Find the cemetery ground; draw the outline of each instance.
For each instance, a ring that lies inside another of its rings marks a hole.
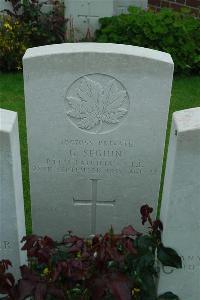
[[[29,234],[31,231],[31,219],[30,215],[31,209],[29,193],[29,187],[27,149],[26,133],[25,116],[25,105],[24,100],[23,81],[23,77],[22,73],[10,74],[0,74],[0,103],[2,108],[15,111],[18,113],[20,136],[21,150],[21,154],[23,177],[24,198],[25,202],[26,223],[27,233]],[[172,114],[175,111],[181,110],[189,108],[196,107],[200,106],[199,98],[200,92],[200,76],[192,76],[188,77],[174,77],[169,117],[167,134],[164,160],[164,167],[165,166],[166,153],[168,142],[171,122]],[[161,196],[163,179],[164,168],[163,166],[163,171],[162,175],[160,196]],[[149,199],[146,199],[147,204]],[[134,225],[134,219],[133,222]]]

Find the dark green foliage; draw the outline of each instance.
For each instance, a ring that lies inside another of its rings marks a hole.
[[[177,296],[169,292],[161,296],[157,297],[157,281],[158,277],[157,258],[164,266],[168,265],[177,268],[181,268],[181,259],[173,249],[169,248],[165,248],[161,241],[161,233],[163,229],[162,223],[159,219],[152,221],[151,214],[153,209],[146,204],[141,207],[141,217],[143,225],[148,222],[149,233],[145,235],[138,232],[130,225],[123,228],[120,234],[115,234],[112,227],[108,232],[103,235],[96,235],[92,238],[86,239],[71,235],[71,232],[64,236],[61,242],[57,242],[46,236],[42,237],[34,235],[24,237],[22,241],[24,244],[21,250],[27,250],[29,265],[20,267],[22,278],[16,283],[14,277],[6,271],[11,265],[10,261],[6,260],[0,261],[0,293],[5,295],[5,300],[24,300],[30,297],[36,300],[53,300],[57,299],[64,300],[143,300],[165,300],[169,299],[180,300]]]
[[[179,298],[177,296],[170,292],[168,292],[158,297],[158,300],[171,300],[169,299],[174,300],[179,300]]]
[[[189,73],[193,72],[200,73],[200,20],[193,17],[185,10],[181,12],[176,12],[169,9],[163,9],[159,12],[145,11],[138,8],[131,7],[129,10],[130,14],[110,17],[100,19],[101,28],[96,33],[96,41],[99,42],[124,44],[128,44],[138,46],[145,47],[170,53],[175,63],[175,71],[178,73]]]
[[[162,263],[163,265],[167,266],[171,266],[177,268],[182,268],[182,263],[181,258],[177,256],[177,254],[173,249],[165,247],[161,244],[158,248],[158,253],[157,251],[158,258]]]

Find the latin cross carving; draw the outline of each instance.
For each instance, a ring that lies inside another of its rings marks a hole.
[[[90,201],[90,199],[86,200],[82,199],[77,199],[73,198],[73,201],[74,205],[90,205],[91,207],[91,233],[92,235],[96,234],[96,212],[97,206],[114,206],[116,201],[117,200],[103,201],[98,201],[97,198],[98,188],[97,190],[98,185],[98,181],[101,179],[90,179],[92,184],[92,196]]]

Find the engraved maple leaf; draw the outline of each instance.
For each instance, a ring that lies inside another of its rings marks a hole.
[[[90,79],[85,76],[82,80],[80,87],[76,91],[77,95],[76,97],[72,96],[67,97],[68,103],[71,109],[66,113],[69,117],[77,119],[77,124],[79,128],[86,129],[91,129],[98,125],[101,127],[102,123],[113,124],[119,123],[121,118],[128,112],[127,109],[123,108],[123,104],[127,98],[127,94],[125,90],[119,88],[115,80],[110,80],[104,88],[100,83]]]

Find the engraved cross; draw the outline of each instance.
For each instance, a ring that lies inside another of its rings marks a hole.
[[[99,179],[90,179],[92,183],[92,199],[90,200],[83,200],[73,198],[73,201],[74,205],[88,205],[88,203],[91,207],[91,234],[93,234],[93,236],[96,232],[96,210],[97,206],[103,205],[108,206],[114,206],[116,200],[104,201],[98,201],[97,198],[97,192],[98,180],[101,180]]]

